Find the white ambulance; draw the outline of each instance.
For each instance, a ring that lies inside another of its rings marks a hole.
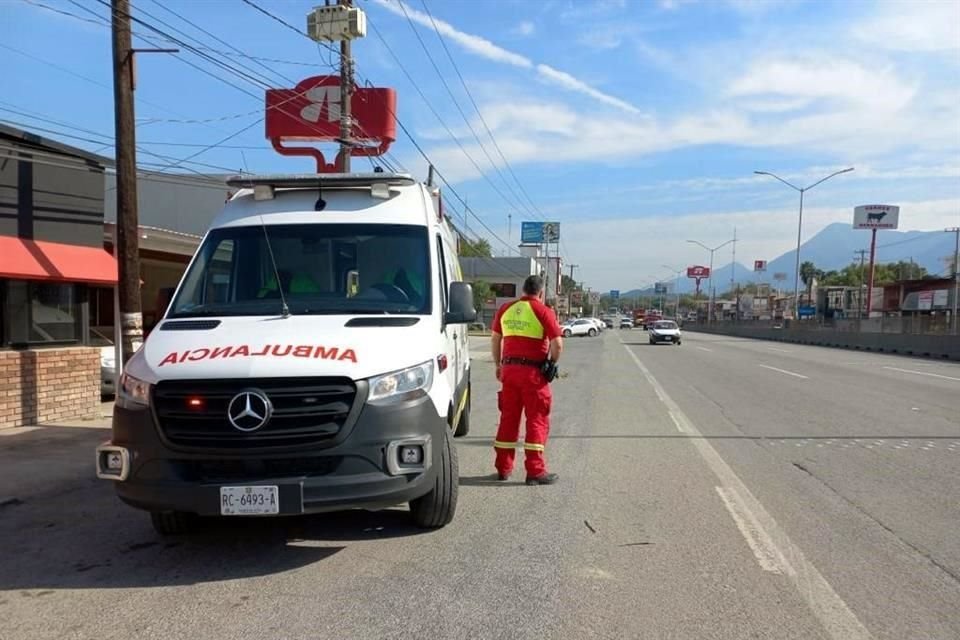
[[[468,433],[470,409],[470,364],[466,325],[476,319],[470,285],[463,282],[457,255],[457,239],[444,214],[439,191],[402,174],[376,173],[236,178],[229,183],[239,189],[212,224],[184,276],[163,319],[126,366],[117,391],[111,440],[97,449],[97,476],[114,481],[120,499],[151,513],[155,529],[165,534],[186,532],[198,516],[279,516],[358,508],[377,509],[409,502],[413,522],[424,527],[442,527],[453,519],[457,503],[458,465],[451,437]]]

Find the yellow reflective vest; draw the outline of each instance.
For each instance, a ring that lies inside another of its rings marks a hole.
[[[534,311],[530,301],[520,299],[509,306],[501,316],[501,325],[504,337],[522,337],[542,340],[545,336],[545,329]]]

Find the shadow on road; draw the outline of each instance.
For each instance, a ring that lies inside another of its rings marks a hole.
[[[664,434],[600,434],[576,435],[550,434],[549,440],[601,440],[606,439],[679,440],[740,440],[759,441],[774,440],[781,441],[813,441],[862,442],[867,443],[874,441],[903,441],[907,442],[949,440],[960,441],[960,434],[946,436],[942,435],[885,435],[867,434],[842,435],[785,435],[777,434],[752,436],[748,435],[696,435],[676,433]],[[473,438],[467,437],[456,439],[462,445],[492,447],[490,438]]]
[[[490,474],[475,476],[461,476],[459,479],[460,486],[495,487],[505,487],[518,484],[517,480],[499,481],[495,472]],[[522,480],[518,483],[522,484],[523,473],[518,476]]]

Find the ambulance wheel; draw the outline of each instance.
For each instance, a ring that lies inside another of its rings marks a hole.
[[[196,522],[196,517],[190,513],[176,511],[168,512],[154,511],[150,513],[153,527],[158,534],[165,535],[179,535],[188,533],[194,529]]]
[[[440,528],[450,523],[455,515],[457,503],[459,476],[457,452],[449,432],[445,432],[442,442],[436,443],[440,448],[440,455],[437,463],[437,472],[432,490],[425,495],[410,502],[410,508],[412,519],[417,526],[423,528]]]

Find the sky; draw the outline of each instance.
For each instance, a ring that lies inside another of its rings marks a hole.
[[[768,0],[407,0],[357,0],[367,16],[368,33],[352,45],[359,80],[398,91],[397,117],[416,142],[400,131],[385,160],[423,178],[428,164],[417,145],[451,184],[444,197],[455,212],[464,209],[450,191],[465,199],[476,216],[458,224],[470,234],[488,238],[497,256],[516,252],[522,220],[559,221],[565,262],[580,265],[575,277],[596,289],[630,289],[672,277],[664,265],[677,269],[708,262],[710,254],[687,239],[715,247],[737,235],[737,262],[774,258],[796,246],[798,193],[756,170],[771,172],[798,186],[806,186],[840,169],[855,167],[805,193],[803,239],[833,222],[850,222],[856,204],[900,204],[900,230],[939,230],[960,224],[960,2],[913,0],[908,2]],[[137,132],[141,164],[159,170],[202,151],[183,166],[195,171],[310,172],[312,160],[278,156],[263,131],[263,90],[254,73],[279,89],[335,69],[336,55],[240,0],[132,0],[133,15],[154,27],[203,47],[209,56],[247,67],[238,76],[190,52],[139,54],[137,68]],[[99,0],[0,0],[0,64],[5,72],[0,121],[54,131],[40,134],[110,156],[113,125],[111,47],[107,7]],[[302,30],[315,0],[256,0],[255,4]],[[172,47],[145,25],[134,24],[135,47]],[[715,267],[730,262],[729,246],[716,254]]]

